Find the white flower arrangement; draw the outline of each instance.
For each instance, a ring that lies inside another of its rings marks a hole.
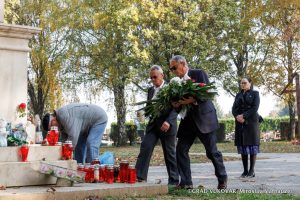
[[[66,179],[72,181],[80,182],[84,182],[85,178],[86,172],[69,169],[58,166],[53,165],[45,163],[41,163],[40,168],[40,173],[51,175],[56,177]]]
[[[176,83],[180,85],[182,84],[183,80],[182,79],[178,77],[175,77],[171,79],[170,82],[171,83]]]

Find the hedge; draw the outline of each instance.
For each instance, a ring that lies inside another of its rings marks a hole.
[[[130,143],[130,145],[133,145],[135,142],[137,138],[137,127],[134,123],[130,121],[125,123],[125,130],[126,134],[125,138],[122,138],[121,141],[126,141],[122,143],[127,143],[128,139]],[[117,124],[116,122],[112,122],[111,124],[110,137],[113,141],[114,143],[114,145],[118,146],[122,144],[118,144],[119,138],[120,136],[117,131]]]
[[[260,128],[261,132],[264,132],[278,130],[279,132],[280,128],[280,123],[283,122],[289,122],[289,117],[282,117],[278,118],[270,117],[266,117],[262,123],[260,123]],[[219,123],[221,123],[225,125],[225,133],[235,132],[234,131],[235,125],[234,118],[231,118],[227,119],[219,119]]]
[[[263,119],[265,120],[260,124],[260,128],[261,132],[265,132],[269,131],[280,130],[280,123],[283,122],[289,122],[289,117],[282,117],[276,118],[272,117],[268,117]],[[138,136],[137,132],[137,128],[135,124],[131,121],[125,123],[125,127],[126,135],[124,139],[123,137],[121,141],[125,141],[125,144],[129,139],[130,145],[134,144]],[[217,139],[220,141],[224,141],[224,134],[234,132],[235,127],[235,123],[234,118],[230,118],[226,119],[219,119],[219,123],[221,124],[222,130],[218,130],[222,136],[223,137]],[[120,136],[117,132],[117,125],[115,122],[111,123],[111,127],[110,138],[115,142],[113,143],[118,145],[117,143]],[[180,123],[178,120],[178,124]]]

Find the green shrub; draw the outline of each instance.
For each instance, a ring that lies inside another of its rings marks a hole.
[[[109,135],[111,139],[114,143],[112,144],[115,146],[117,146],[118,141],[120,136],[117,130],[117,124],[116,122],[112,122],[111,124],[110,135]]]
[[[126,135],[124,138],[120,138],[120,135],[117,130],[117,124],[116,122],[112,122],[111,124],[110,137],[113,142],[114,142],[114,146],[120,146],[119,141],[122,141],[122,145],[124,143],[126,144],[129,139],[129,141],[130,145],[134,144],[137,138],[137,126],[132,122],[126,122],[125,125],[125,129]]]
[[[235,128],[235,122],[234,118],[230,118],[226,119],[220,119],[219,122],[220,124],[224,124],[225,128],[225,133],[227,133],[234,132]]]
[[[276,117],[278,118],[272,117],[266,117],[262,123],[260,123],[260,128],[261,132],[265,132],[270,131],[280,130],[280,123],[283,122],[287,122],[289,121],[289,117]],[[219,123],[225,124],[225,133],[227,133],[234,132],[235,126],[235,122],[234,118],[230,118],[226,119],[219,119]]]
[[[125,124],[126,130],[126,134],[128,139],[130,143],[130,145],[133,145],[135,142],[138,136],[137,131],[137,127],[131,120],[130,122],[126,122]]]
[[[280,117],[276,118],[272,117],[266,117],[268,118],[264,118],[264,120],[260,125],[260,130],[263,132],[278,130],[280,130],[280,123],[283,122],[289,122],[289,117]]]
[[[216,133],[217,138],[217,142],[224,142],[225,140],[225,134],[226,136],[225,131],[225,124],[223,123],[219,123],[219,127],[220,126]]]

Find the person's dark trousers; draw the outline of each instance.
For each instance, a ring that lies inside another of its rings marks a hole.
[[[173,185],[177,185],[179,181],[179,177],[177,167],[175,147],[176,136],[174,135],[163,135],[161,136],[151,131],[145,135],[144,139],[141,144],[140,151],[140,152],[137,159],[136,166],[137,177],[138,179],[147,180],[148,171],[151,158],[153,151],[154,148],[159,138],[160,138],[162,145],[165,161],[168,174],[169,177],[168,184]]]
[[[141,141],[143,141],[145,133],[145,130],[138,130],[137,133],[138,131],[138,135],[141,139]]]
[[[223,182],[227,180],[227,175],[223,161],[222,154],[218,150],[216,144],[216,136],[215,132],[210,132],[212,133],[205,134],[198,132],[193,132],[193,134],[189,134],[188,136],[184,137],[180,137],[178,140],[176,151],[177,155],[177,164],[179,172],[181,178],[180,185],[184,186],[185,185],[193,185],[192,180],[190,165],[190,159],[188,153],[190,148],[194,141],[196,136],[198,137],[204,146],[206,150],[206,154],[207,156],[212,162],[214,166],[215,170],[215,174],[217,177],[219,182]]]

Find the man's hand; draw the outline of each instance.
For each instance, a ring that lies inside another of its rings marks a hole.
[[[162,125],[160,129],[162,132],[167,132],[169,130],[170,126],[170,125],[166,120]]]
[[[194,97],[190,96],[187,98],[182,98],[184,99],[177,101],[182,105],[189,104],[193,104],[197,101],[196,100]]]
[[[244,117],[242,116],[244,115],[238,115],[237,114],[236,119],[239,123],[244,123],[245,121]]]
[[[182,105],[177,101],[172,101],[171,103],[174,108],[178,108]]]

